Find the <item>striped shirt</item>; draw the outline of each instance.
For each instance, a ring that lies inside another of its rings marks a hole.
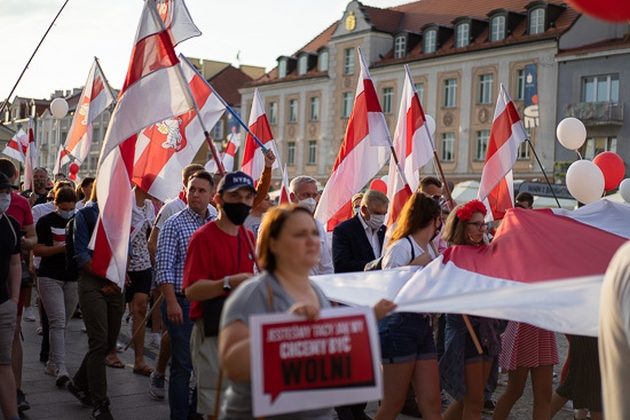
[[[157,285],[170,284],[174,285],[175,293],[182,294],[183,276],[189,241],[192,235],[195,231],[206,223],[214,219],[214,216],[209,213],[205,219],[197,214],[188,207],[168,219],[159,232],[156,261],[156,281]]]

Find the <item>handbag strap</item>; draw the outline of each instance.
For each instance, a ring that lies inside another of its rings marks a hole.
[[[404,238],[408,241],[411,248],[411,259],[409,263],[411,263],[415,258],[415,250],[412,242],[410,237],[408,236],[407,236]]]

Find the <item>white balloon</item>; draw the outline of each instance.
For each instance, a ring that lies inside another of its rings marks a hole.
[[[603,194],[605,182],[603,174],[599,167],[589,160],[579,160],[571,164],[567,171],[566,178],[566,185],[571,195],[578,201],[585,204],[593,202],[601,198]]]
[[[385,175],[380,178],[380,179],[387,184],[388,182],[388,178],[389,180],[388,174]]]
[[[630,178],[627,178],[622,181],[619,186],[619,192],[625,202],[630,203]]]
[[[68,105],[67,101],[63,98],[56,98],[51,101],[50,106],[50,110],[53,117],[57,119],[61,119],[65,117],[68,111]]]
[[[570,150],[577,150],[584,144],[587,134],[585,126],[578,118],[569,117],[562,120],[558,125],[556,130],[556,134],[559,141],[564,147]]]
[[[431,135],[432,137],[435,133],[436,129],[436,123],[433,117],[427,114],[425,114],[425,117],[428,128]]]

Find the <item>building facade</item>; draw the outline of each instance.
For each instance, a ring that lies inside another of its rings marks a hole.
[[[342,17],[294,54],[279,57],[277,67],[242,90],[244,111],[249,112],[254,89],[258,89],[263,97],[268,118],[284,162],[288,165],[289,175],[308,174],[325,181],[329,175],[343,137],[353,102],[359,70],[356,48],[360,48],[366,60],[386,118],[392,133],[396,123],[404,75],[403,64],[408,65],[425,111],[437,121],[434,142],[448,179],[453,180],[480,179],[500,84],[505,86],[522,115],[525,105],[525,66],[536,68],[538,113],[536,126],[528,128],[530,138],[547,172],[551,175],[554,163],[557,114],[558,54],[562,37],[580,22],[583,39],[572,39],[573,43],[582,45],[593,42],[587,31],[594,21],[582,17],[559,1],[490,0],[471,2],[456,2],[452,0],[423,0],[386,9],[365,6],[356,0],[348,3]],[[542,174],[529,148],[523,144],[514,169],[516,179],[540,179]],[[434,173],[431,163],[422,173]]]

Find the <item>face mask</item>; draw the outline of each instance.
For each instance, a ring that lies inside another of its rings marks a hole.
[[[360,206],[355,207],[353,209],[354,215],[358,215],[360,212]]]
[[[56,211],[61,217],[65,219],[69,219],[74,215],[75,211],[74,209],[72,210],[62,210],[60,209]]]
[[[372,214],[369,220],[366,220],[366,223],[371,229],[376,230],[378,229],[384,224],[386,215],[380,215]]]
[[[303,200],[298,201],[298,206],[302,207],[306,209],[311,213],[314,213],[317,205],[317,203],[315,199],[311,197],[308,198]]]
[[[223,210],[227,217],[233,224],[238,226],[242,225],[249,214],[252,207],[244,203],[229,203],[225,202],[222,206]]]
[[[8,209],[11,203],[11,194],[9,193],[0,193],[0,214],[1,214],[5,213]]]

